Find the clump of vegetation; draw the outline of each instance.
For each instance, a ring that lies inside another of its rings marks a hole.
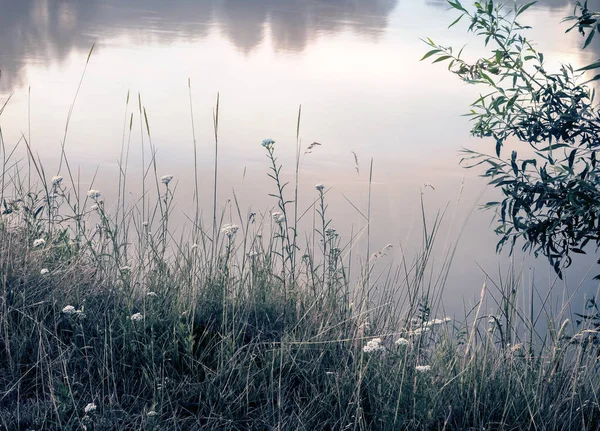
[[[278,210],[271,217],[239,216],[238,224],[220,222],[221,229],[198,229],[198,243],[172,241],[168,224],[173,176],[155,177],[159,192],[154,209],[144,214],[161,214],[153,220],[143,218],[141,208],[120,206],[109,212],[100,191],[92,189],[83,197],[61,177],[31,179],[31,189],[9,164],[4,164],[0,242],[1,306],[0,363],[0,425],[5,429],[140,429],[294,429],[545,429],[593,429],[599,425],[597,350],[586,327],[575,336],[568,319],[540,335],[533,333],[533,322],[524,317],[514,294],[519,285],[497,285],[498,314],[491,316],[481,314],[486,287],[477,305],[461,319],[436,316],[444,277],[426,277],[439,219],[432,232],[425,231],[424,248],[412,264],[402,263],[403,276],[384,282],[369,277],[376,261],[390,246],[374,254],[362,270],[355,289],[349,276],[347,251],[326,217],[326,187],[316,185],[314,212],[320,217],[318,250],[304,249],[297,263],[291,263],[300,248],[290,216],[296,201],[287,201],[273,141],[264,141],[275,181]]]
[[[459,52],[429,40],[425,42],[432,48],[423,58],[434,58],[434,62],[447,62],[449,70],[464,82],[484,87],[483,93],[472,105],[469,114],[473,122],[472,136],[494,140],[495,154],[466,150],[464,161],[467,167],[486,166],[483,176],[502,192],[502,200],[486,204],[497,210],[499,218],[496,231],[501,237],[497,247],[509,244],[511,251],[519,239],[524,250],[546,256],[561,278],[563,268],[570,266],[574,254],[584,254],[591,249],[587,244],[600,246],[600,209],[599,166],[597,162],[600,131],[598,120],[600,109],[594,99],[594,90],[588,83],[600,80],[600,75],[587,79],[584,72],[600,68],[600,60],[576,70],[567,63],[553,71],[543,53],[538,51],[526,32],[530,27],[522,23],[523,15],[536,2],[508,7],[503,3],[486,0],[477,3],[469,10],[458,1],[449,0],[449,5],[460,14],[451,27],[463,19],[469,22],[468,31],[483,39],[488,55],[471,61],[465,61],[462,48]],[[590,11],[585,3],[577,2],[574,14],[564,21],[576,21],[567,31],[577,28],[582,35],[589,29],[583,48],[590,44],[598,27],[598,13]],[[510,143],[518,143],[508,156],[503,150]]]

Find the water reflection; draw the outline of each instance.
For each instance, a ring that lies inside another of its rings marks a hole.
[[[249,0],[182,0],[175,2],[165,2],[161,0],[107,0],[99,1],[51,0],[0,0],[2,11],[0,18],[0,67],[2,74],[0,90],[8,91],[22,84],[24,68],[29,62],[47,65],[64,60],[73,51],[88,51],[93,43],[97,43],[100,50],[106,41],[119,36],[129,37],[140,43],[157,42],[165,45],[177,39],[193,40],[205,37],[213,30],[221,33],[242,52],[250,53],[269,35],[274,50],[300,52],[320,34],[349,30],[361,36],[377,39],[386,28],[389,15],[396,6],[397,0]]]

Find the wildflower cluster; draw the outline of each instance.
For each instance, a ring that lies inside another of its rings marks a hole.
[[[262,142],[262,146],[269,150],[270,150],[275,143],[276,142],[272,139],[264,139]]]
[[[100,191],[92,189],[89,189],[87,193],[88,198],[89,198],[96,201],[101,197],[101,195]]]
[[[409,332],[409,336],[418,336],[423,335],[431,331],[436,327],[449,322],[453,319],[447,317],[443,319],[435,319],[427,321],[422,323],[417,319],[413,319],[412,325],[416,328]]]
[[[52,186],[56,187],[60,186],[60,185],[63,180],[63,178],[64,177],[56,175],[58,176],[53,176],[51,182],[52,180]]]
[[[92,403],[89,403],[85,406],[84,411],[87,415],[88,414],[92,412],[96,411],[97,407],[96,404]]]
[[[161,182],[167,186],[168,186],[172,179],[173,179],[173,175],[165,175],[161,177]]]
[[[280,225],[286,221],[286,218],[284,214],[280,212],[273,212],[272,214],[272,218],[275,223],[279,225]]]
[[[225,235],[230,239],[232,239],[240,228],[237,225],[233,224],[224,224],[221,229],[221,233]]]
[[[142,314],[138,312],[130,316],[130,320],[133,322],[135,322],[143,320],[143,316]]]
[[[408,346],[410,343],[410,341],[406,339],[401,337],[402,338],[397,339],[395,343],[396,345],[401,346]]]
[[[82,309],[77,309],[73,306],[71,305],[67,305],[62,309],[62,313],[66,315],[75,315],[81,317],[85,317],[85,316]]]
[[[33,247],[35,247],[35,248],[44,246],[46,244],[46,240],[42,238],[40,238],[33,241]]]
[[[363,348],[363,352],[367,353],[371,353],[385,350],[384,346],[380,345],[382,341],[381,338],[375,338],[371,340],[367,342],[367,343]]]

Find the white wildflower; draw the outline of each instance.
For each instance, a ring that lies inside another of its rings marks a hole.
[[[92,403],[89,403],[85,406],[84,411],[87,414],[95,411],[97,407],[96,404]]]
[[[99,207],[97,207],[99,206],[95,204],[91,206],[90,209],[92,211],[97,211]]]
[[[156,297],[157,295],[157,293],[153,291],[149,292],[147,294],[148,297]]]
[[[424,326],[425,325],[427,327],[432,327],[436,326],[441,325],[450,321],[452,320],[448,317],[447,317],[443,319],[434,319],[430,321],[425,322]]]
[[[143,320],[143,315],[140,313],[134,313],[130,318],[132,322],[140,321]]]
[[[286,218],[284,214],[280,212],[273,212],[272,214],[272,218],[275,223],[277,224],[281,224],[285,222],[286,220]]]
[[[101,195],[100,191],[92,189],[90,189],[89,191],[88,189],[87,195],[90,199],[97,200],[99,199]]]
[[[46,244],[46,240],[42,238],[40,238],[33,241],[33,247],[40,247]]]
[[[363,352],[368,353],[374,352],[381,351],[385,349],[381,344],[381,338],[375,338],[371,340],[363,347]]]
[[[431,366],[429,365],[419,365],[415,367],[415,370],[420,373],[422,373],[427,372],[431,370]]]
[[[77,312],[77,310],[71,305],[66,305],[62,310],[63,313],[68,314],[73,314]]]
[[[145,221],[141,224],[145,227],[149,226],[148,225],[148,221]]]
[[[58,175],[52,177],[52,185],[55,186],[56,186],[60,185],[63,180],[63,177]]]
[[[264,139],[262,142],[262,146],[268,149],[272,147],[275,142],[273,139]]]
[[[237,232],[239,228],[237,225],[233,224],[224,224],[221,229],[221,233],[224,234],[231,239]]]
[[[148,412],[147,415],[149,417],[153,417],[157,415],[157,412],[153,410],[152,410]]]
[[[324,185],[321,183],[315,185],[316,190],[320,191],[320,192],[324,190]]]
[[[125,272],[129,272],[131,271],[131,267],[129,266],[124,266],[120,268],[120,271]]]
[[[195,242],[191,247],[191,250],[194,250],[198,248],[198,246]]]
[[[166,185],[168,186],[168,185],[173,178],[173,175],[166,175],[161,177],[161,182]]]
[[[398,338],[400,339],[396,340],[395,344],[399,346],[406,346],[410,344],[410,341],[404,338]]]
[[[45,275],[49,273],[49,270],[46,268],[42,268],[44,269],[41,269],[40,273],[41,275]]]

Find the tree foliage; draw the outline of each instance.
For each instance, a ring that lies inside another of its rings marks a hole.
[[[473,136],[493,139],[496,148],[492,155],[466,149],[462,163],[467,167],[484,167],[483,177],[502,192],[501,200],[485,204],[497,210],[499,218],[496,231],[501,236],[497,249],[509,244],[511,253],[518,239],[524,251],[545,255],[561,278],[563,268],[571,264],[573,253],[585,253],[591,245],[600,246],[600,167],[597,154],[600,149],[600,111],[589,82],[600,79],[600,75],[587,77],[586,72],[600,68],[600,61],[576,70],[569,64],[563,64],[555,71],[547,70],[544,54],[538,51],[526,34],[531,27],[521,24],[522,14],[536,2],[511,7],[488,0],[475,2],[473,8],[466,8],[457,0],[450,0],[449,5],[460,14],[450,27],[462,20],[469,20],[468,30],[484,40],[489,54],[470,63],[463,58],[463,48],[455,55],[453,48],[440,45],[429,39],[424,40],[432,48],[421,59],[431,58],[434,63],[446,62],[449,70],[466,83],[483,85],[487,89],[472,105],[468,115],[473,123],[471,132]],[[589,45],[599,27],[600,14],[588,10],[587,3],[578,3],[573,15],[564,21],[576,21],[566,32],[575,28],[586,37],[583,48]],[[503,148],[512,142],[527,144],[509,153]]]

